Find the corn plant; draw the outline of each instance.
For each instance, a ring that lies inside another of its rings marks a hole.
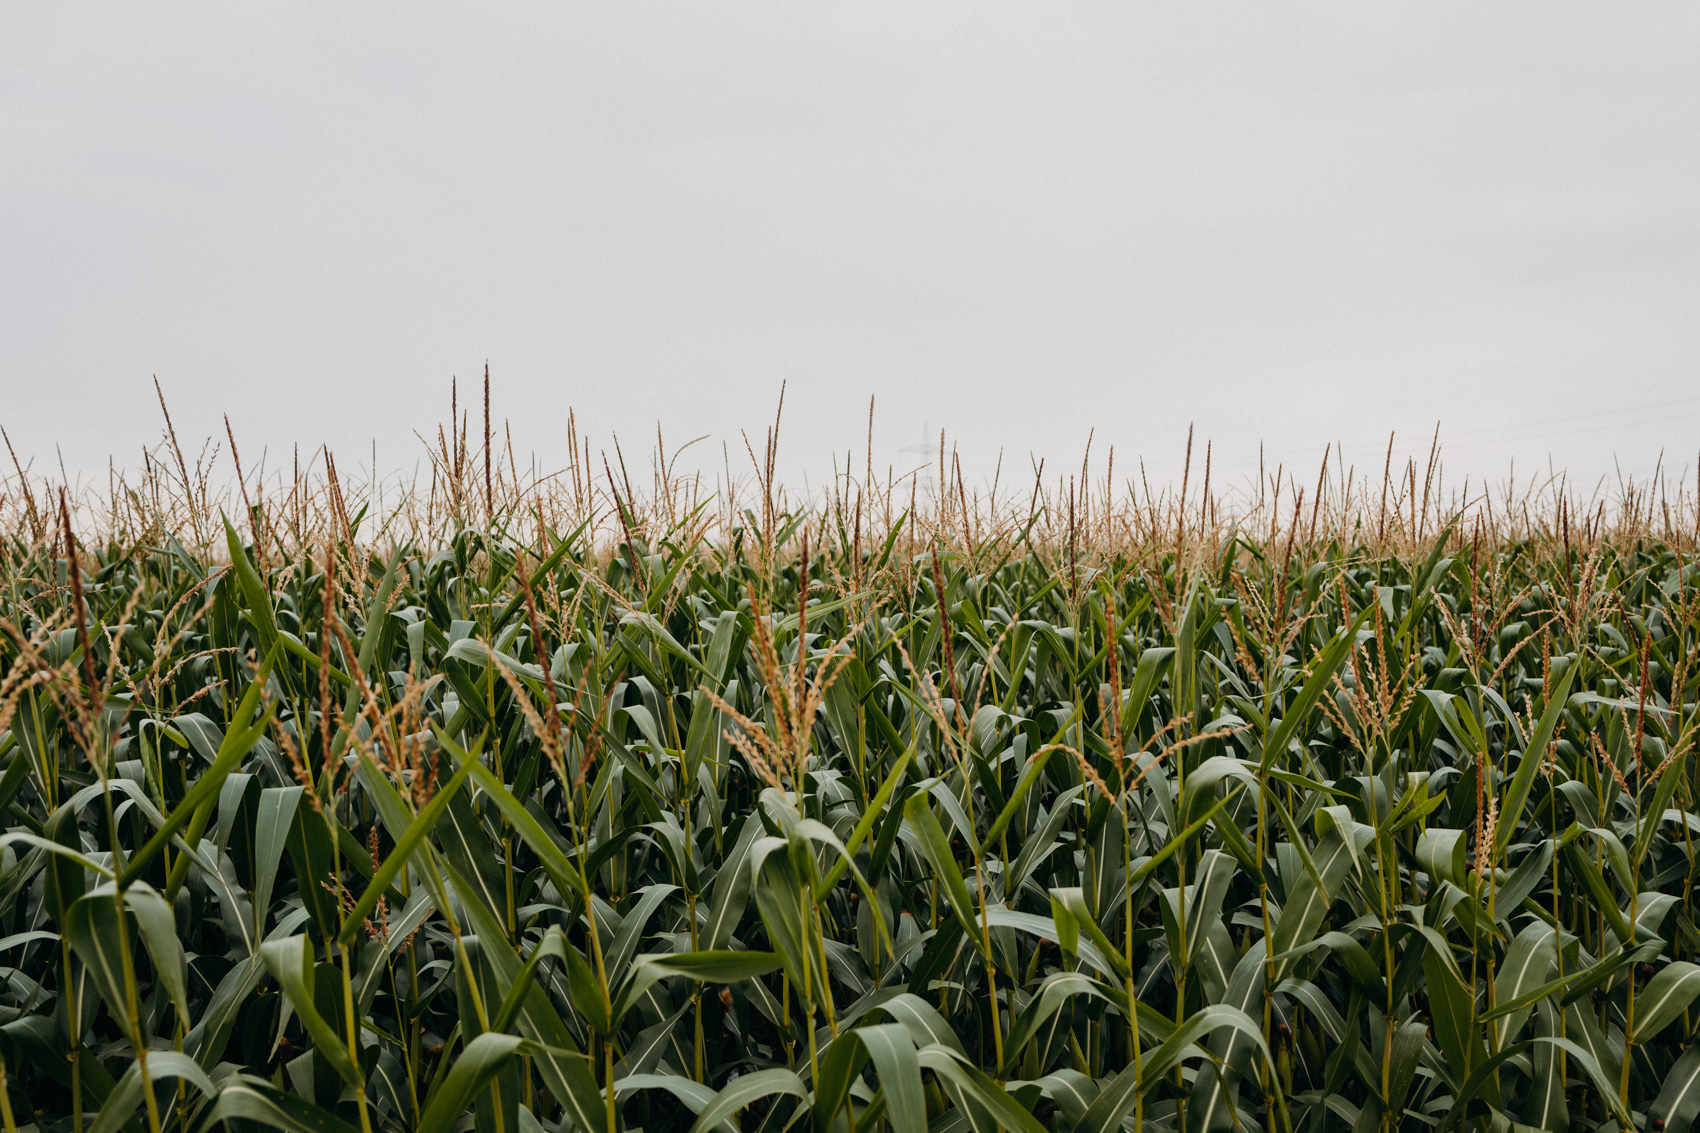
[[[1700,619],[1693,531],[1632,516],[1576,522],[1563,499],[1534,533],[1417,502],[1335,495],[1329,511],[1223,519],[1212,505],[1037,491],[1001,518],[946,474],[925,507],[887,487],[788,507],[759,461],[760,510],[679,501],[663,470],[649,500],[612,469],[593,493],[588,463],[556,494],[527,491],[445,432],[423,522],[352,509],[331,464],[318,494],[241,492],[222,520],[181,460],[175,502],[117,488],[100,529],[18,471],[0,563],[0,1048],[4,1126],[80,1133],[277,1128],[299,1133],[790,1130],[913,1133],[1156,1130],[1688,1129],[1700,1107],[1694,907]]]

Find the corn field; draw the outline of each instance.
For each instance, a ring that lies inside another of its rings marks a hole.
[[[827,492],[789,501],[774,480],[774,433],[743,484],[675,480],[663,450],[643,492],[614,458],[540,479],[458,423],[433,439],[431,479],[390,498],[340,480],[329,457],[270,486],[252,475],[216,492],[170,436],[135,482],[62,494],[19,464],[0,501],[0,1050],[5,1133],[238,1130],[931,1133],[1169,1131],[1688,1130],[1700,1106],[1700,946],[1692,897],[1700,822],[1700,603],[1694,495],[1645,485],[1596,508],[1559,486],[1486,500],[1442,491],[1433,463],[1368,482],[1336,468],[1302,487],[1278,471],[1248,492],[1118,490],[1114,471],[972,494],[942,448],[934,482],[844,471]]]

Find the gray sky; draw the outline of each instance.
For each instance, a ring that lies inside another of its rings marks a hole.
[[[0,422],[39,467],[135,464],[160,425],[149,375],[159,375],[182,434],[209,435],[228,411],[250,464],[297,441],[409,468],[447,407],[451,373],[467,388],[488,359],[517,444],[558,467],[569,404],[600,447],[616,431],[630,454],[662,427],[674,445],[704,432],[741,454],[740,426],[759,435],[786,380],[785,469],[818,481],[844,449],[862,450],[868,396],[878,395],[876,461],[912,466],[926,429],[948,428],[975,471],[1027,466],[1030,451],[1077,468],[1089,428],[1124,468],[1144,454],[1155,477],[1177,474],[1188,421],[1214,443],[1218,470],[1254,470],[1259,442],[1312,477],[1325,441],[1377,467],[1392,428],[1400,451],[1423,450],[1438,420],[1450,479],[1555,463],[1581,475],[1650,469],[1660,450],[1692,478],[1700,416],[1700,8],[1690,4],[643,5],[6,5],[0,27]]]

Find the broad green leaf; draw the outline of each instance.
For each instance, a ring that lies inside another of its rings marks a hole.
[[[915,748],[912,744],[895,762],[848,839],[844,843],[845,854],[835,863],[822,880],[820,892],[827,892],[836,884],[852,861],[851,857],[871,832],[876,821],[884,812],[885,805],[902,780],[905,772],[915,752]]]
[[[95,1122],[88,1126],[88,1133],[115,1133],[142,1108],[144,1086],[140,1061],[133,1061],[112,1092],[101,1106]],[[167,1050],[157,1050],[150,1053],[147,1060],[147,1077],[151,1084],[170,1078],[180,1079],[206,1096],[216,1096],[217,1088],[204,1070],[194,1060],[179,1052]]]
[[[264,1128],[282,1130],[286,1133],[356,1133],[355,1127],[306,1100],[274,1088],[263,1081],[244,1076],[224,1084],[219,1089],[215,1102],[203,1118],[209,1125],[235,1118],[253,1122]]]
[[[1548,1044],[1564,1049],[1590,1077],[1616,1118],[1627,1126],[1631,1124],[1629,1114],[1619,1099],[1612,1083],[1608,1081],[1590,1054],[1579,1045],[1561,1037],[1544,1036],[1514,1044],[1484,1059],[1474,1067],[1438,1128],[1443,1131],[1468,1114],[1469,1103],[1479,1094],[1487,1094],[1490,1080],[1494,1071],[1510,1058],[1525,1054],[1538,1044]]]
[[[445,730],[433,727],[437,739],[461,767],[474,777],[520,834],[528,847],[536,854],[559,893],[583,893],[583,884],[575,868],[534,817],[512,794],[495,774],[455,743]],[[392,827],[400,836],[409,823],[403,821],[399,827]],[[370,775],[379,774],[374,767]]]
[[[72,948],[85,967],[116,1020],[128,1030],[130,1019],[121,933],[129,937],[128,925],[120,920],[116,891],[110,886],[103,886],[74,902],[68,914],[64,932]]]
[[[577,1047],[543,989],[531,983],[513,1017],[523,1035],[538,1045],[531,1051],[532,1061],[551,1093],[579,1125],[587,1129],[604,1129],[605,1111],[603,1096],[584,1059],[577,1054]],[[499,987],[508,987],[517,981],[522,965],[521,959],[508,944],[501,926],[479,900],[470,900],[470,884],[450,866],[443,867],[483,948],[483,954],[495,972]]]
[[[184,1049],[192,1054],[202,1069],[209,1071],[221,1061],[226,1045],[237,1024],[239,1013],[266,975],[265,963],[257,956],[249,956],[232,967],[218,985],[210,1001],[203,1009],[199,1020],[184,1040]]]
[[[1201,1066],[1193,1088],[1187,1116],[1190,1129],[1207,1130],[1219,1125],[1233,1103],[1232,1091],[1239,1078],[1248,1068],[1255,1048],[1250,1038],[1241,1028],[1219,1028],[1210,1038],[1210,1049],[1215,1058]],[[1262,1008],[1266,959],[1254,948],[1238,961],[1225,989],[1222,1004],[1249,1015]]]
[[[899,1021],[852,1030],[866,1051],[882,1090],[886,1090],[886,1108],[891,1117],[892,1133],[925,1133],[927,1129],[925,1098],[921,1097],[921,1064],[915,1053],[915,1044]]]
[[[940,1046],[932,1046],[918,1050],[918,1060],[922,1068],[933,1071],[949,1093],[954,1093],[967,1104],[980,1106],[999,1124],[1018,1133],[1044,1133],[1044,1129],[1027,1109],[997,1083],[967,1062],[956,1051]]]
[[[224,525],[232,567],[243,595],[261,652],[270,655],[277,646],[278,633],[269,590],[258,574],[248,556],[234,527],[225,518]]]
[[[363,925],[393,881],[412,858],[415,850],[435,827],[476,764],[469,759],[435,794],[401,834],[387,858],[377,870],[360,898],[344,916],[345,925],[338,939],[344,945],[352,943],[360,933]]]
[[[738,838],[730,849],[715,882],[707,920],[699,936],[700,943],[705,950],[722,950],[729,944],[738,923],[746,909],[753,877],[748,865],[749,849],[762,829],[760,822],[752,817],[745,821]]]
[[[215,801],[224,781],[264,733],[270,721],[271,708],[257,714],[263,689],[276,656],[274,648],[266,654],[231,718],[231,723],[211,765],[201,776],[146,844],[129,857],[119,877],[120,886],[127,886],[169,842],[175,833],[187,826],[186,840],[191,846],[198,842],[212,814]],[[167,893],[172,896],[181,883],[180,872],[186,873],[188,860],[180,857]]]
[[[1629,1037],[1630,1043],[1642,1043],[1656,1035],[1679,1016],[1700,993],[1700,966],[1684,961],[1675,961],[1657,972],[1636,997],[1634,1024]]]
[[[1524,996],[1546,983],[1549,974],[1557,962],[1555,930],[1543,922],[1537,921],[1524,928],[1512,941],[1497,969],[1495,980],[1495,1002],[1503,1005],[1517,1002]],[[1520,1031],[1527,1017],[1526,1008],[1507,1013],[1504,1023],[1496,1023],[1498,1037],[1495,1046],[1505,1046]]]
[[[1570,663],[1558,679],[1545,707],[1524,748],[1524,752],[1517,771],[1501,798],[1494,842],[1494,862],[1502,857],[1514,833],[1521,829],[1523,810],[1540,766],[1545,759],[1548,745],[1554,734],[1568,700],[1568,694],[1579,665]]]
[[[281,988],[312,1039],[315,1051],[353,1088],[364,1086],[364,1076],[349,1056],[349,1036],[338,1034],[331,1023],[319,1013],[314,993],[316,977],[313,951],[306,936],[292,936],[287,938],[265,941],[260,946],[259,953],[269,972]]]
[[[1436,933],[1432,936],[1425,933],[1427,945],[1422,956],[1427,996],[1432,1017],[1435,1039],[1450,1069],[1461,1078],[1481,1062],[1485,1054],[1485,1047],[1474,1023],[1472,997],[1460,978],[1446,942]]]
[[[1569,873],[1581,882],[1599,912],[1603,913],[1612,932],[1626,945],[1632,942],[1633,936],[1631,928],[1619,909],[1600,871],[1592,860],[1584,854],[1574,842],[1561,845],[1560,852]]]
[[[680,976],[701,982],[732,984],[755,978],[776,970],[781,966],[780,958],[771,952],[718,951],[639,957],[634,966],[632,976],[623,988],[615,1005],[616,1020],[629,1010],[643,991],[659,979]]]
[[[164,985],[183,1025],[187,1027],[190,1021],[187,992],[187,961],[177,930],[173,913],[158,892],[144,882],[137,882],[124,891],[124,901],[136,921],[140,937],[152,962],[154,972]]]
[[[254,905],[256,938],[262,937],[279,866],[286,847],[297,809],[305,794],[305,788],[301,786],[262,789],[256,815],[255,844],[255,877]]]
[[[980,948],[980,934],[972,898],[951,851],[949,842],[932,811],[927,793],[918,792],[909,798],[904,809],[905,819],[918,838],[921,848],[933,870],[942,894],[976,948]]]
[[[1058,749],[1047,746],[1039,751],[1028,763],[1004,807],[982,840],[982,844],[989,845],[994,843],[1015,816],[1026,796],[1032,788],[1050,757]]]
[[[1268,770],[1283,755],[1301,723],[1306,720],[1326,691],[1336,672],[1355,646],[1357,631],[1370,612],[1371,607],[1364,607],[1351,623],[1339,630],[1317,655],[1304,684],[1290,705],[1266,736],[1259,765],[1261,770]]]
[[[691,1133],[705,1133],[755,1100],[777,1094],[806,1098],[809,1092],[799,1077],[789,1070],[768,1069],[741,1076],[717,1093],[713,1101],[698,1112],[697,1119],[691,1127]]]
[[[1005,1041],[1005,1074],[1019,1062],[1022,1050],[1044,1024],[1074,996],[1084,994],[1110,1002],[1111,998],[1099,982],[1081,973],[1069,972],[1056,972],[1047,977],[1033,993],[1028,1005],[1015,1020]]]
[[[1418,837],[1416,852],[1417,861],[1431,878],[1462,884],[1468,873],[1469,845],[1468,833],[1464,830],[1436,827],[1423,830]]]
[[[717,1092],[710,1087],[676,1075],[645,1072],[623,1076],[616,1081],[616,1095],[622,1099],[638,1091],[654,1089],[664,1090],[673,1095],[694,1113],[699,1113],[714,1100]],[[731,1133],[737,1133],[736,1126],[729,1122],[722,1122],[719,1128]]]
[[[1565,1133],[1570,1123],[1569,1103],[1565,1095],[1566,1079],[1559,1049],[1550,1044],[1540,1044],[1530,1053],[1534,1079],[1524,1097],[1520,1116],[1524,1123],[1539,1129]],[[1541,1003],[1536,1010],[1536,1037],[1549,1037],[1558,1034],[1561,1017],[1552,1003]]]
[[[1310,940],[1321,923],[1352,863],[1353,848],[1349,839],[1355,834],[1337,826],[1327,833],[1313,852],[1316,876],[1307,871],[1298,877],[1273,929],[1272,950],[1277,954],[1288,953]],[[1278,966],[1276,976],[1284,974],[1285,968]]]
[[[1079,938],[1083,932],[1097,954],[1094,958],[1107,962],[1110,973],[1123,982],[1131,975],[1125,958],[1098,924],[1086,904],[1084,893],[1079,887],[1058,888],[1051,891],[1052,916],[1059,945],[1066,954],[1084,954]]]
[[[491,1083],[492,1079],[531,1045],[518,1036],[486,1032],[475,1037],[463,1048],[420,1118],[418,1133],[446,1133],[464,1114],[477,1094]]]
[[[1147,1052],[1139,1067],[1145,1091],[1154,1088],[1201,1036],[1223,1029],[1232,1029],[1251,1043],[1252,1049],[1268,1060],[1271,1054],[1261,1031],[1251,1018],[1238,1008],[1224,1004],[1214,1004],[1206,1007],[1188,1017],[1156,1048]]]
[[[1686,1133],[1700,1109],[1700,1045],[1691,1045],[1678,1059],[1666,1076],[1659,1093],[1648,1112],[1648,1117],[1662,1121],[1665,1133]]]

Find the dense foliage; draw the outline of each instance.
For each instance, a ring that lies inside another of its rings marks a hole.
[[[287,552],[257,521],[198,554],[167,534],[67,551],[40,508],[39,535],[6,551],[0,647],[0,805],[7,815],[0,892],[0,1033],[11,1128],[90,1131],[271,1127],[299,1130],[824,1130],[1405,1129],[1459,1125],[1684,1130],[1700,1108],[1694,903],[1700,619],[1695,560],[1668,539],[1508,540],[1461,529],[1374,550],[1325,532],[1152,544],[1142,553],[1012,536],[978,542],[891,525],[877,540],[830,512],[768,517],[711,540],[691,514],[670,529],[623,514],[614,540],[547,527],[540,514],[461,527],[438,544],[378,550],[347,536]]]

